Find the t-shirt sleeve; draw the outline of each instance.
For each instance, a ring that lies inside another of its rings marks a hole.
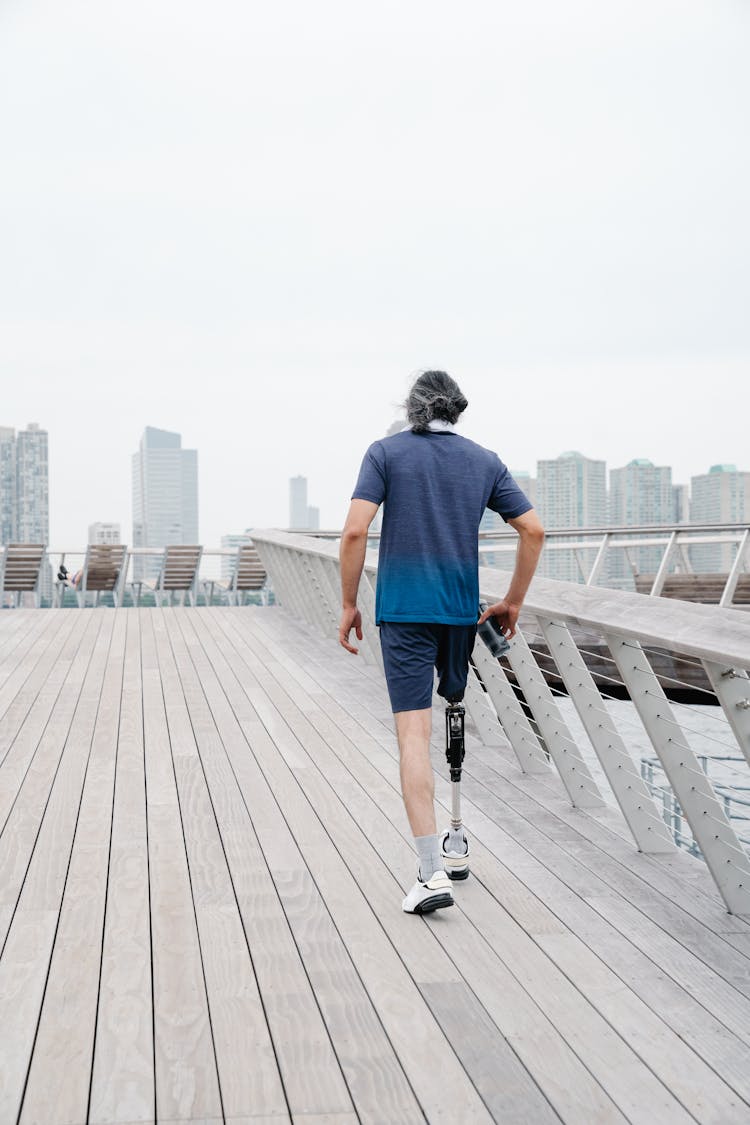
[[[498,458],[497,471],[490,497],[487,503],[487,507],[501,515],[505,521],[521,515],[528,511],[532,510],[533,506],[523,491],[513,478],[506,466]]]
[[[385,454],[380,442],[374,442],[367,450],[363,459],[358,478],[351,498],[367,500],[378,505],[384,502],[386,491],[386,473]]]

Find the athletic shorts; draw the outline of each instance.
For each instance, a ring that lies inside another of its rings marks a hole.
[[[467,681],[470,656],[474,645],[477,625],[453,625],[434,623],[385,622],[380,623],[380,639],[386,679],[393,712],[431,708],[435,668],[438,674],[438,694],[449,700],[462,699]]]

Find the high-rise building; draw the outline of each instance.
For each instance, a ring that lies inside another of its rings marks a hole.
[[[493,532],[501,530],[506,526],[502,516],[487,507],[480,520],[479,532]],[[503,567],[503,559],[507,563],[509,557],[505,552],[499,553],[482,550],[479,556],[479,565],[490,567]],[[491,545],[485,540],[480,539],[480,547],[487,547]]]
[[[305,529],[307,525],[308,512],[307,489],[308,482],[306,477],[299,475],[289,479],[289,528],[294,529]]]
[[[672,484],[673,511],[673,522],[677,524],[688,523],[690,518],[689,509],[689,486],[686,484]]]
[[[4,544],[12,542],[49,544],[49,497],[48,434],[35,423],[30,423],[26,429],[17,433],[10,427],[0,427],[0,541]],[[41,598],[50,598],[52,590],[51,569],[47,561],[42,568],[40,586]]]
[[[549,529],[573,529],[589,527],[603,527],[607,520],[606,462],[590,459],[578,452],[567,452],[552,460],[542,460],[537,463],[536,494],[536,508],[545,527]],[[543,553],[540,567],[541,573],[547,577],[568,581],[579,581],[581,577],[573,550],[547,550]]]
[[[146,426],[138,449],[132,460],[133,512],[133,547],[162,547],[173,544],[197,544],[199,540],[198,523],[198,480],[197,451],[181,449],[181,434]],[[153,577],[158,573],[159,559],[135,555],[133,570],[135,578]]]
[[[308,482],[306,477],[299,475],[289,479],[289,528],[293,530],[319,530],[319,508],[308,505]]]
[[[26,430],[18,432],[16,439],[16,535],[19,542],[48,544],[49,538],[48,436],[47,432],[34,423],[30,423]]]
[[[750,519],[750,472],[738,471],[734,464],[718,464],[711,467],[708,473],[691,477],[690,522],[694,524],[723,523],[747,523]],[[736,551],[736,545],[731,543],[719,544],[696,545],[689,547],[692,566],[697,573],[725,573],[729,571]]]
[[[526,470],[516,470],[511,473],[514,479],[526,496],[532,505],[536,506],[536,479]]]
[[[674,512],[671,467],[658,467],[646,459],[633,459],[625,467],[610,470],[609,523],[615,527],[664,525],[673,523]],[[622,549],[609,552],[608,580],[630,584],[631,566],[644,575],[656,573],[663,554],[663,546],[631,548],[627,557]]]
[[[88,526],[88,543],[102,545],[116,545],[122,543],[120,523],[112,522],[96,522]]]
[[[0,543],[6,544],[16,540],[16,437],[14,428],[0,427]]]

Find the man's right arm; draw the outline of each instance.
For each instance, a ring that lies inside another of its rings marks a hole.
[[[519,540],[514,571],[508,592],[503,600],[490,606],[479,619],[481,623],[491,616],[496,617],[504,635],[511,637],[515,635],[518,617],[529,586],[535,572],[544,542],[544,529],[535,510],[531,509],[520,516],[508,519],[508,523],[518,532]]]

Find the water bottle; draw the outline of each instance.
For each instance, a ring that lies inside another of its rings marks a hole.
[[[491,617],[478,626],[478,633],[494,658],[498,658],[509,652],[510,644],[502,632],[500,626],[494,617]],[[487,602],[480,602],[480,614],[485,612],[488,607]]]

